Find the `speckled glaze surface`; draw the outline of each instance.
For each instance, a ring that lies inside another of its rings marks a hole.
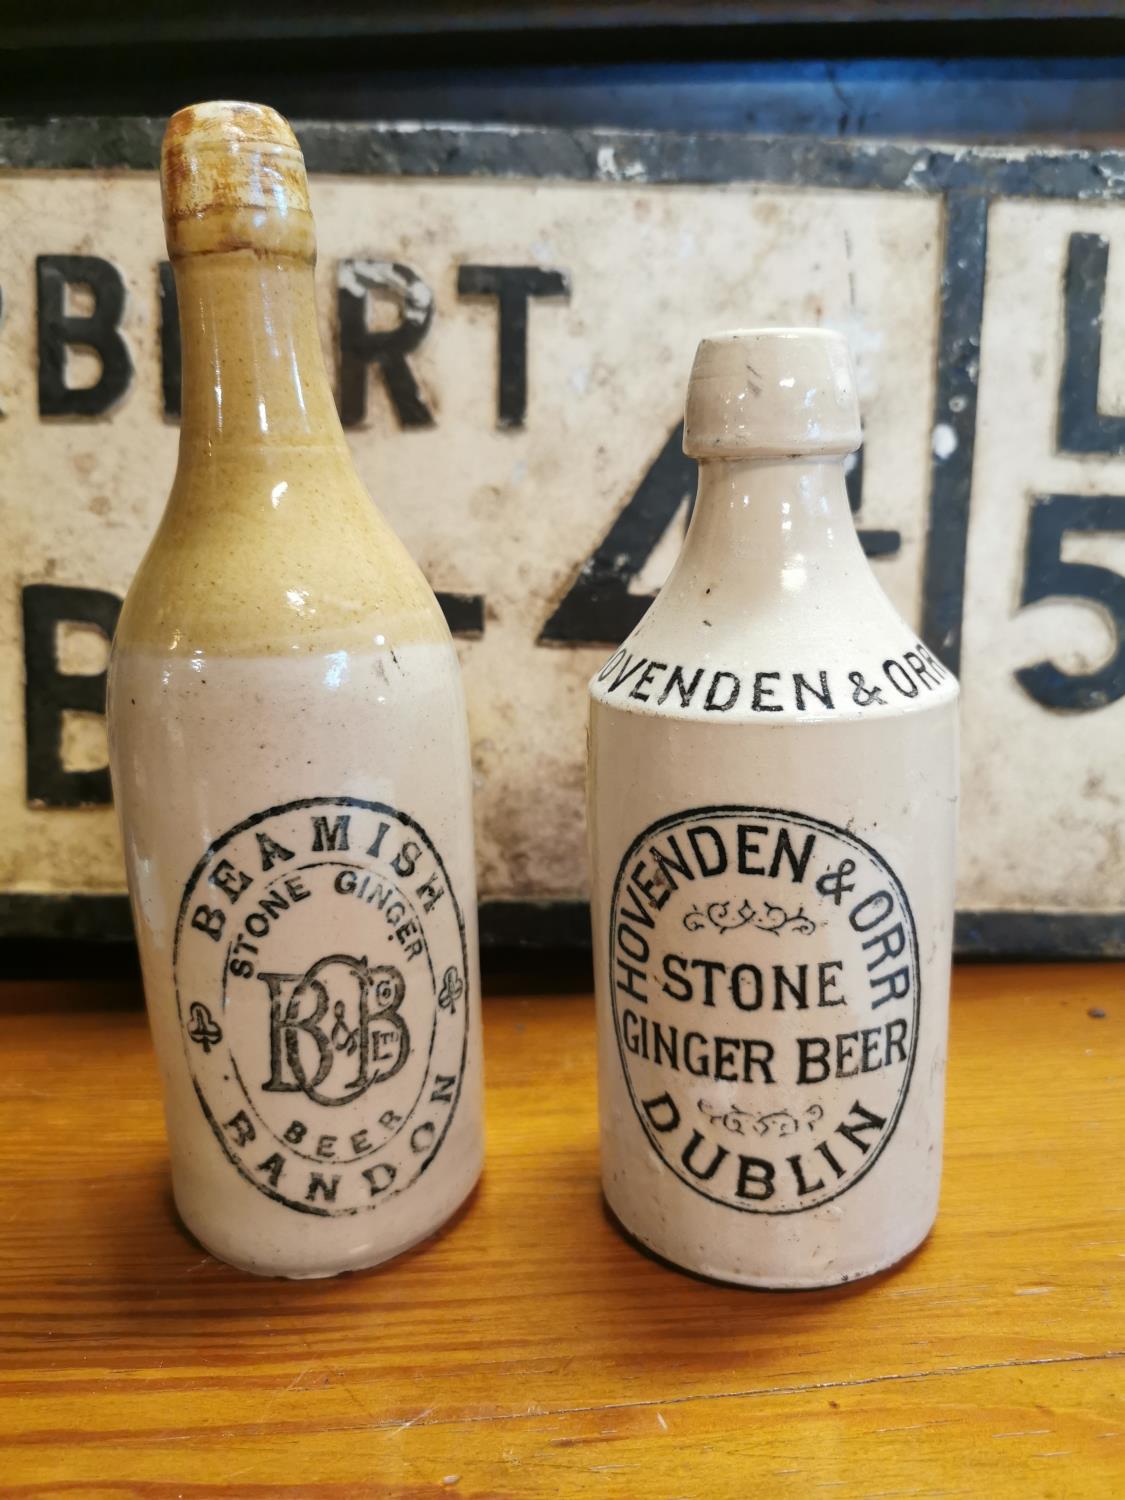
[[[355,473],[335,411],[317,335],[312,281],[313,233],[300,150],[283,119],[261,106],[215,103],[180,112],[167,129],[162,175],[168,244],[175,265],[183,342],[183,414],[178,468],[165,515],[126,600],[112,653],[109,704],[111,760],[151,1024],[163,1080],[176,1203],[188,1228],[219,1257],[259,1274],[321,1276],[382,1262],[434,1232],[466,1198],[479,1176],[483,1151],[478,969],[468,740],[459,668],[444,620],[426,581],[378,513]]]
[[[760,330],[721,335],[701,343],[689,388],[684,449],[700,460],[699,492],[686,544],[656,604],[590,683],[589,799],[604,1191],[614,1213],[641,1242],[684,1268],[725,1281],[778,1288],[834,1285],[886,1268],[923,1241],[935,1217],[940,1179],[957,789],[956,684],[888,603],[863,556],[848,507],[843,463],[862,438],[847,348],[839,336],[815,330]]]

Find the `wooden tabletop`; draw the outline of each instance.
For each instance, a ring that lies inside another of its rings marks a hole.
[[[4,1494],[400,1496],[724,1497],[729,1496],[1119,1496],[1125,1492],[1125,1421],[1120,1408],[1123,1307],[1125,966],[962,967],[956,974],[944,1196],[936,1232],[906,1265],[871,1281],[824,1293],[753,1293],[696,1281],[636,1251],[607,1218],[598,1190],[592,1001],[586,996],[488,999],[486,1007],[490,1155],[483,1185],[457,1222],[425,1246],[380,1270],[312,1284],[259,1281],[218,1264],[183,1235],[170,1204],[157,1079],[142,1012],[84,1007],[51,986],[0,986],[0,1487]]]

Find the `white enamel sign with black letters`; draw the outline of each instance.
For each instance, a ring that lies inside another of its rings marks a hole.
[[[682,387],[699,332],[738,324],[821,323],[847,333],[856,361],[866,441],[847,479],[862,541],[884,587],[935,658],[961,677],[966,772],[958,886],[958,946],[963,952],[1104,953],[1123,948],[1120,754],[1125,668],[1125,161],[1115,152],[1008,151],[602,132],[300,124],[320,232],[319,305],[340,407],[359,470],[437,590],[460,645],[472,723],[482,927],[491,942],[579,942],[586,936],[581,781],[584,682],[639,620],[678,550],[694,478],[679,449]],[[129,932],[101,727],[107,638],[173,472],[179,402],[176,306],[159,232],[156,121],[97,121],[0,128],[0,201],[9,230],[0,246],[0,404],[4,450],[0,688],[6,728],[0,761],[0,928],[6,932]]]

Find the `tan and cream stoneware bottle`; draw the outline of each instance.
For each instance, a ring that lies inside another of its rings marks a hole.
[[[688,389],[684,449],[700,461],[698,498],[682,553],[655,604],[591,682],[589,793],[604,1189],[613,1212],[637,1240],[686,1269],[725,1281],[776,1288],[828,1286],[891,1266],[924,1239],[936,1215],[941,1162],[957,786],[957,684],[898,615],[875,580],[856,535],[845,490],[844,459],[862,440],[847,344],[824,330],[777,329],[723,334],[700,343]]]
[[[314,307],[314,234],[301,151],[285,120],[264,106],[216,102],[180,111],[164,136],[162,175],[167,240],[176,275],[183,347],[183,411],[178,467],[163,520],[129,591],[114,644],[110,677],[111,762],[152,1031],[163,1079],[175,1198],[186,1226],[217,1257],[254,1272],[303,1278],[382,1263],[435,1231],[470,1194],[482,1166],[482,1092],[469,746],[458,661],[443,617],[428,584],[373,505],[352,465],[325,371]]]

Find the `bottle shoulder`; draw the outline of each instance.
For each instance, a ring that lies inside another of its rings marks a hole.
[[[899,615],[876,582],[839,593],[806,588],[732,603],[729,596],[713,601],[708,589],[677,588],[674,577],[635,629],[589,681],[591,702],[607,709],[665,719],[736,725],[786,725],[876,717],[916,712],[957,700],[959,690],[956,678]]]
[[[387,643],[381,646],[368,643],[349,649],[254,654],[166,652],[114,644],[107,680],[107,725],[111,764],[116,784],[124,767],[131,776],[191,776],[221,798],[245,796],[247,775],[262,805],[316,792],[354,790],[374,781],[385,788],[414,781],[419,767],[468,762],[467,720],[459,665],[453,644]]]
[[[380,514],[346,456],[323,449],[292,449],[251,462],[180,467],[160,525],[128,591],[116,635],[117,645],[159,650],[258,655],[354,649],[381,637],[393,644],[449,642],[448,628],[432,590],[401,541]]]

